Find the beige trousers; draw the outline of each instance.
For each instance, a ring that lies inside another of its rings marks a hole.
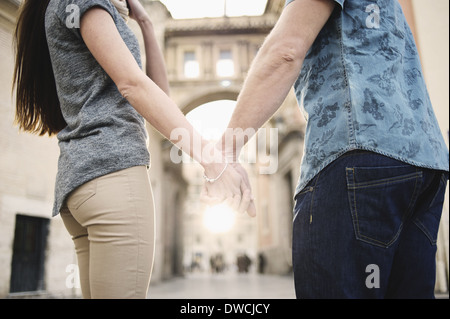
[[[62,208],[61,215],[64,223],[74,242],[78,261],[82,294],[85,299],[111,299],[146,298],[153,264],[155,239],[154,220],[154,205],[151,187],[145,166],[138,166],[109,174],[93,180],[76,189],[68,198],[66,207]]]

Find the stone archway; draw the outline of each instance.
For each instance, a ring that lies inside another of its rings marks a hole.
[[[206,93],[203,92],[197,95],[192,96],[191,98],[180,105],[180,107],[184,114],[187,114],[196,108],[207,103],[220,100],[237,100],[239,92],[238,90],[219,90]]]

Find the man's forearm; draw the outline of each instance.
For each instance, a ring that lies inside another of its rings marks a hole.
[[[238,154],[240,145],[236,145],[236,141],[246,143],[250,136],[248,130],[255,132],[266,122],[267,122],[280,107],[300,73],[303,62],[307,52],[334,9],[334,2],[330,0],[296,0],[284,10],[277,24],[267,38],[254,60],[250,69],[242,90],[238,98],[237,105],[229,125],[227,133],[233,132],[233,138],[226,134],[222,138],[221,143],[225,153],[232,154],[235,158]],[[240,131],[245,133],[240,136]]]
[[[294,59],[283,53],[283,48],[270,51],[271,42],[267,41],[255,59],[237,101],[237,105],[229,124],[228,129],[222,138],[222,149],[229,159],[235,161],[241,149],[258,129],[266,123],[280,107],[290,90],[297,77],[303,61],[301,57]]]
[[[289,47],[281,45],[277,48],[275,43],[267,41],[254,61],[237,102],[237,106],[235,111],[229,124],[229,128],[241,128],[245,130],[249,128],[258,129],[271,118],[281,105],[289,92],[299,73],[304,59],[301,55],[290,51]]]

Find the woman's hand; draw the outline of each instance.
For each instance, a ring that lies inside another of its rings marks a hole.
[[[253,199],[251,187],[247,173],[243,167],[238,163],[234,163],[226,164],[226,161],[219,161],[217,162],[208,164],[203,166],[205,169],[205,176],[209,178],[217,179],[211,182],[206,181],[203,187],[201,195],[201,200],[206,203],[213,205],[221,203],[224,201],[233,209],[241,213],[247,212],[249,216],[254,217],[256,216],[256,210]]]
[[[147,13],[142,5],[139,0],[125,0],[123,1],[127,1],[130,12],[129,14],[130,18],[137,21],[138,22],[140,22],[144,20],[146,21],[150,21],[149,17]]]

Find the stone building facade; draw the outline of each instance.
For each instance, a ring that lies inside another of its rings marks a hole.
[[[276,146],[273,150],[262,136],[251,142],[264,147],[277,163],[277,170],[269,175],[260,173],[265,164],[264,154],[253,154],[253,161],[247,165],[256,199],[258,216],[255,220],[242,215],[225,239],[201,231],[201,212],[206,208],[197,200],[203,179],[197,165],[175,163],[169,156],[173,146],[149,126],[152,167],[150,171],[156,206],[156,252],[152,284],[183,274],[198,254],[203,254],[204,265],[208,267],[208,258],[221,246],[231,249],[227,262],[232,263],[237,255],[246,252],[257,266],[260,255],[265,259],[264,270],[254,266],[251,270],[274,274],[291,273],[292,197],[299,174],[305,124],[292,91],[278,113],[266,124],[265,129],[277,129]],[[59,149],[55,138],[39,137],[19,132],[14,123],[14,101],[11,94],[11,85],[14,61],[12,36],[20,0],[0,0],[0,270],[0,298],[21,295],[26,291],[48,297],[80,297],[75,270],[76,258],[71,241],[60,218],[50,218]],[[268,0],[265,13],[255,17],[226,17],[203,19],[174,20],[165,6],[158,1],[141,0],[149,12],[166,59],[171,89],[171,97],[185,114],[206,103],[219,100],[236,100],[249,67],[262,42],[277,20],[284,5],[284,0]],[[443,132],[448,137],[449,124],[448,71],[448,0],[437,0],[431,5],[419,0],[400,0],[417,39],[432,101]],[[438,251],[438,274],[437,291],[448,292],[449,265],[448,248],[448,199],[444,211]],[[130,25],[142,43],[138,26],[131,20]]]

